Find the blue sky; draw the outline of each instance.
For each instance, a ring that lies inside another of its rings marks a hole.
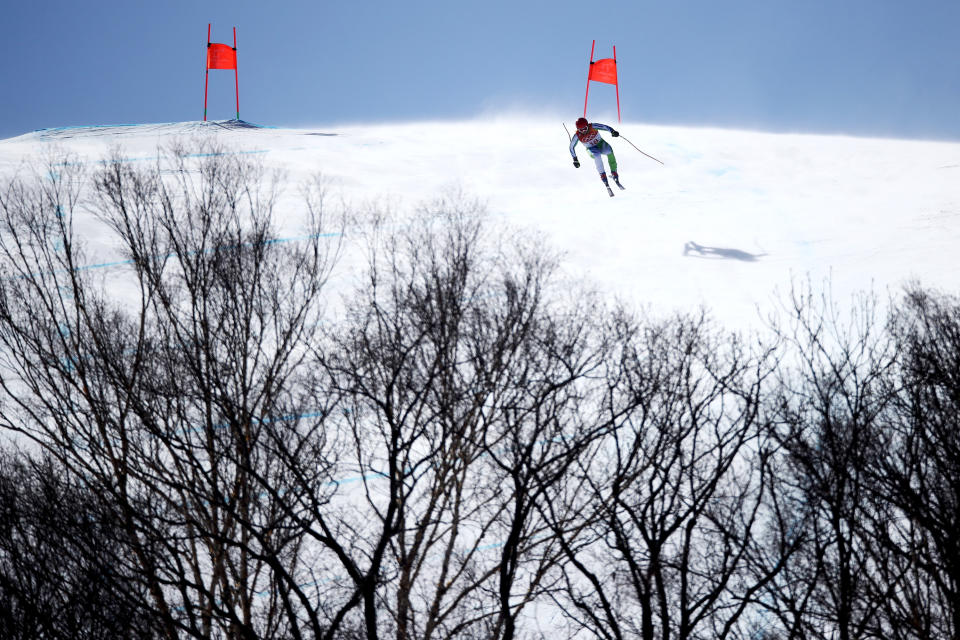
[[[237,26],[241,119],[272,126],[330,126],[353,123],[460,119],[501,112],[542,113],[572,121],[582,110],[591,40],[597,39],[597,58],[618,54],[623,120],[656,124],[701,125],[781,131],[960,140],[960,3],[956,0],[676,0],[586,3],[551,0],[443,0],[285,1],[41,0],[34,2],[5,0],[0,25],[0,139],[47,127],[202,120],[206,26],[213,23],[213,41],[232,43],[232,27]],[[209,119],[227,119],[235,116],[233,72],[211,71]],[[613,86],[592,84],[589,115],[598,120],[616,113]]]

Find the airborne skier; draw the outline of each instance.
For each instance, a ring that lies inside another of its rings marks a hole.
[[[612,147],[600,135],[599,130],[609,131],[613,137],[618,137],[619,133],[608,125],[597,123],[591,123],[581,116],[576,122],[576,133],[571,139],[569,148],[575,168],[579,168],[580,164],[575,152],[576,142],[581,142],[587,149],[593,158],[601,179],[611,197],[615,195],[609,185],[603,162],[602,156],[606,154],[609,165],[611,176],[618,187],[623,190],[625,188],[620,184],[617,169],[617,163]]]

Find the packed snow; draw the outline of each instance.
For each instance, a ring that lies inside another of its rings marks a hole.
[[[624,137],[611,139],[625,190],[609,198],[583,146],[576,147],[583,166],[576,170],[567,151],[568,138],[561,121],[505,116],[470,121],[338,126],[296,129],[263,127],[232,121],[50,128],[0,141],[0,175],[23,171],[25,161],[65,151],[75,155],[75,161],[95,166],[114,148],[130,163],[155,159],[159,148],[179,139],[188,149],[211,137],[231,152],[257,155],[269,167],[286,171],[290,185],[322,173],[332,195],[354,208],[377,205],[399,212],[456,189],[486,202],[491,215],[517,227],[541,233],[565,256],[565,269],[628,302],[660,313],[704,307],[729,328],[744,328],[758,322],[782,291],[799,278],[829,284],[837,300],[861,290],[895,291],[911,278],[931,287],[955,290],[960,283],[960,264],[954,252],[960,238],[960,143],[652,126],[630,122],[610,122]],[[279,215],[296,219],[296,189],[291,187]],[[110,265],[114,258],[104,246],[93,264]],[[636,151],[626,140],[664,163],[660,164]]]

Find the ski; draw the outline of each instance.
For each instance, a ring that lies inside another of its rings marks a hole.
[[[614,196],[614,193],[611,187],[607,186],[606,187],[607,191],[609,196],[612,197]]]
[[[625,187],[619,182],[620,181],[615,179],[614,181],[620,190],[625,190]]]

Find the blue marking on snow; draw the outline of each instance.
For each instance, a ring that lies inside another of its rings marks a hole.
[[[490,550],[502,547],[506,542],[497,542],[493,543],[476,547],[476,550],[479,551]]]
[[[103,268],[107,268],[125,265],[133,264],[133,259],[127,260],[103,263],[75,267],[73,271],[83,271]]]
[[[254,150],[248,150],[221,152],[184,154],[182,157],[187,158],[198,158],[222,156],[237,155],[262,154],[269,153],[271,149],[258,149]],[[83,166],[91,163],[104,165],[111,164],[116,160],[110,159],[104,159],[93,161],[77,161],[57,163],[57,166]],[[116,161],[122,163],[128,163],[150,161],[157,161],[161,156],[145,156],[143,157],[129,157],[121,158]],[[51,173],[51,177],[55,180],[60,175]]]
[[[210,157],[241,154],[253,154],[268,153],[270,149],[264,149],[262,150],[252,150],[242,151],[226,152],[204,153],[187,154],[183,157],[191,158]]]
[[[300,236],[284,238],[277,238],[265,241],[264,244],[269,245],[300,241],[305,239],[342,237],[343,232],[328,232],[330,233],[311,234]],[[85,265],[76,267],[72,270],[76,272],[96,269],[109,268],[133,264],[133,259]],[[236,248],[236,244],[231,246],[217,247],[205,250],[201,253],[209,253]],[[174,257],[176,254],[172,253],[163,257],[167,258]],[[253,246],[250,242],[241,246]],[[13,279],[20,278],[24,276],[14,276]],[[187,255],[194,255],[193,251]],[[57,271],[58,274],[66,271]],[[59,252],[59,247],[54,249]]]
[[[373,472],[367,474],[336,480],[332,480],[327,483],[327,485],[339,486],[345,484],[349,484],[363,480],[374,479],[382,479],[390,477],[382,472]]]
[[[712,175],[719,177],[721,177],[727,174],[732,173],[738,170],[734,167],[721,167],[723,168],[714,169],[707,171]]]
[[[169,122],[168,123],[132,124],[121,124],[91,125],[66,126],[35,129],[34,132],[47,132],[62,131],[105,128],[122,128],[168,125],[182,124],[181,123]]]
[[[162,122],[158,123],[130,123],[83,125],[54,127],[34,129],[34,132],[50,132],[80,130],[112,128],[128,128],[166,126],[181,126],[185,124],[189,125],[195,123],[173,122]],[[261,125],[241,120],[231,119],[233,120],[219,121],[213,120],[196,122],[194,126],[218,126],[222,128],[260,128],[275,129],[279,127],[265,125]]]
[[[684,159],[689,160],[695,160],[699,159],[703,157],[699,152],[693,151],[675,143],[668,143],[664,146],[677,150]]]

